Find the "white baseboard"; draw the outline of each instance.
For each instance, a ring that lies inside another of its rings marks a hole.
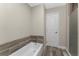
[[[58,46],[58,48],[65,49],[67,48],[63,46]]]
[[[49,44],[46,44],[46,46],[48,46],[57,47],[62,49],[66,49],[66,47],[62,46],[53,46]]]
[[[72,56],[68,50],[69,49],[65,49],[69,56]]]
[[[65,50],[66,50],[67,53],[70,57],[71,55],[69,51],[66,47],[62,46],[57,47]]]

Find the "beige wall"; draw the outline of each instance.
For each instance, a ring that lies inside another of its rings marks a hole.
[[[0,44],[3,44],[14,40],[26,37],[32,35],[37,35],[44,36],[44,9],[43,5],[40,5],[33,8],[30,8],[28,5],[24,4],[15,4],[17,3],[10,4],[6,3],[8,4],[0,4]]]
[[[59,45],[62,47],[66,47],[67,49],[67,26],[66,28],[67,24],[66,21],[67,23],[67,12],[66,5],[64,6],[62,6],[55,8],[50,9],[46,11],[46,13],[51,12],[49,13],[54,12],[58,12],[59,14]]]
[[[32,20],[31,18],[32,22],[31,24],[32,26],[32,32],[31,30],[32,35],[37,35],[44,36],[44,9],[43,5],[39,5],[32,8]]]
[[[65,5],[67,6],[67,48],[69,51],[69,21],[70,17],[69,19],[70,15],[70,4]]]
[[[0,44],[3,44],[7,42],[12,41],[16,39],[22,38],[30,35],[31,34],[30,31],[30,25],[31,27],[30,23],[31,19],[30,21],[31,15],[31,11],[30,7],[29,7],[25,4],[16,4],[12,3],[14,4],[10,4],[6,3],[8,4],[0,4]]]
[[[78,57],[79,55],[79,2],[78,4]]]

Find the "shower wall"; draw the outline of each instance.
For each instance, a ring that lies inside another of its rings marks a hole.
[[[36,6],[32,8],[31,9],[31,16],[32,14],[31,23],[31,27],[32,31],[31,29],[31,35],[38,36],[44,36],[44,9],[43,5],[39,5],[37,6]]]
[[[78,22],[77,24],[78,20],[77,14],[78,12],[77,8],[75,8],[70,15],[69,26],[70,27],[69,30],[70,28],[69,33],[70,33],[69,36],[69,50],[71,54],[71,55],[76,56],[78,51],[77,50],[77,37],[78,33],[77,29],[78,27],[77,28],[78,24],[77,26]]]
[[[31,14],[31,6],[30,8],[27,4],[13,3],[0,3],[0,45],[13,41],[18,39],[30,36],[30,28]]]

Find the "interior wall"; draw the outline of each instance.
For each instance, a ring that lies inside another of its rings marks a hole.
[[[32,28],[31,35],[44,36],[44,6],[43,5],[39,5],[32,8],[32,20],[31,18],[32,22],[31,21]]]
[[[63,48],[65,48],[63,47],[67,48],[67,22],[66,24],[67,20],[67,12],[66,5],[62,6],[50,9],[46,11],[46,13],[50,12],[48,13],[54,12],[59,13],[59,46]]]
[[[78,4],[78,57],[79,55],[79,2]]]
[[[18,4],[14,3],[12,4],[6,3],[4,4],[0,4],[0,44],[4,44],[4,43],[8,42],[21,38],[29,36],[31,34],[30,31],[30,25],[31,27],[30,23],[31,19],[30,21],[31,15],[31,10],[29,6],[25,4]]]
[[[69,51],[69,24],[70,12],[70,4],[66,4],[67,8],[67,48]]]

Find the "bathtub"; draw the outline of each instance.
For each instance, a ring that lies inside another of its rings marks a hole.
[[[41,56],[43,51],[43,44],[39,43],[31,42],[29,43],[23,47],[11,54],[10,56]]]

